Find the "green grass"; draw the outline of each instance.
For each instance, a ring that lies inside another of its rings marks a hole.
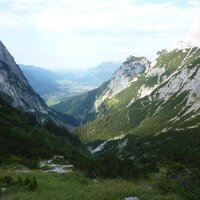
[[[158,183],[162,175],[160,174],[154,174],[149,180],[145,181],[129,181],[121,179],[93,180],[89,179],[78,173],[74,172],[67,174],[44,173],[36,171],[31,171],[28,175],[31,177],[36,177],[38,184],[38,188],[33,192],[26,191],[20,190],[19,191],[6,189],[6,200],[49,200],[51,199],[62,200],[122,200],[126,197],[132,196],[136,196],[142,200],[179,200],[183,199],[179,196],[174,194],[168,194],[164,193],[159,190]],[[9,175],[13,177],[22,176],[27,176],[27,174],[22,174],[16,173],[12,171],[4,171],[0,170],[0,176]]]

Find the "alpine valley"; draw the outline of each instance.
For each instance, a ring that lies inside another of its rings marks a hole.
[[[139,200],[168,200],[178,200],[185,199],[200,200],[200,51],[200,21],[190,32],[186,40],[175,44],[168,48],[157,52],[157,58],[152,62],[144,57],[129,56],[116,70],[116,64],[110,69],[114,72],[109,79],[103,75],[102,71],[109,70],[103,67],[98,67],[102,70],[88,70],[89,75],[98,74],[99,80],[92,79],[96,84],[105,81],[97,88],[69,98],[64,98],[50,108],[35,90],[31,86],[14,60],[4,45],[0,42],[0,173],[0,186],[3,190],[0,194],[0,198],[25,200],[26,199],[39,199],[102,200]]]

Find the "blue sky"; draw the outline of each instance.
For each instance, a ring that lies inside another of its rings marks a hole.
[[[14,56],[17,63],[29,64],[41,66],[50,69],[64,69],[68,68],[73,69],[94,67],[105,61],[124,61],[129,55],[144,56],[150,59],[154,59],[157,51],[167,47],[173,42],[179,40],[183,40],[200,10],[200,1],[198,0],[136,0],[38,0],[0,0],[0,39]]]

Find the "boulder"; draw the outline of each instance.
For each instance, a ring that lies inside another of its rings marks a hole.
[[[128,197],[123,200],[140,200],[136,197]]]

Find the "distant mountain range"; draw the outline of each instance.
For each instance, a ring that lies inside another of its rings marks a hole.
[[[26,78],[27,78],[30,84],[34,89],[36,91],[42,96],[47,95],[61,91],[62,93],[59,83],[59,81],[67,81],[69,82],[68,86],[71,90],[71,86],[72,88],[74,84],[93,86],[91,87],[96,87],[103,83],[103,82],[108,80],[121,64],[120,62],[105,62],[94,68],[89,68],[88,70],[82,71],[69,71],[67,70],[61,73],[57,72],[53,72],[49,70],[43,69],[43,68],[30,65],[25,65],[21,64],[19,65]],[[73,84],[71,84],[70,83],[71,81]],[[67,89],[66,87],[65,90]]]
[[[30,84],[40,95],[44,95],[49,93],[54,92],[59,90],[59,86],[56,82],[59,78],[57,74],[51,71],[44,69],[43,68],[30,65],[23,65],[21,64],[19,65],[26,78],[27,78]]]
[[[81,72],[83,73],[79,75],[78,80],[84,83],[85,84],[89,84],[93,85],[98,86],[104,82],[109,80],[113,73],[120,67],[121,63],[122,62],[104,62],[102,63],[96,67],[92,68],[89,68],[88,70]]]

